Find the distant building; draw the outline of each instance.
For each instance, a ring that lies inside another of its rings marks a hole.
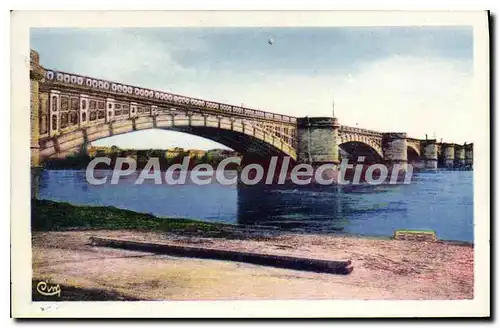
[[[206,153],[207,152],[203,150],[191,149],[188,152],[188,156],[191,158],[197,157],[199,158],[203,157]]]
[[[176,147],[174,148],[170,148],[165,151],[165,158],[169,159],[172,158],[173,158],[182,154],[185,153],[184,149],[182,148]]]
[[[210,158],[221,158],[236,157],[241,155],[237,152],[232,150],[224,149],[214,149],[207,151],[207,153]]]
[[[95,157],[98,155],[108,155],[114,152],[120,151],[119,150],[119,148],[115,147],[96,146],[92,146],[88,148],[87,152],[90,157]]]

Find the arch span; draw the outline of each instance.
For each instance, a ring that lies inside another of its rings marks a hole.
[[[411,143],[408,143],[407,146],[408,150],[406,151],[410,152],[410,151],[414,153],[419,157],[421,156],[421,153],[419,148],[415,145]]]
[[[357,158],[360,156],[365,156],[365,163],[378,163],[382,162],[383,156],[381,150],[374,147],[366,143],[355,141],[349,141],[340,144],[339,148],[347,154],[343,155],[348,157],[349,161],[357,162]]]
[[[418,149],[411,145],[408,145],[407,148],[407,161],[410,163],[414,162],[418,162],[420,159],[420,153]]]
[[[377,155],[383,158],[383,154],[381,142],[381,137],[371,136],[357,133],[353,133],[348,131],[342,133],[342,130],[339,136],[339,147],[343,144],[350,143],[355,143],[362,144],[366,145],[375,151]]]
[[[128,118],[107,123],[103,122],[96,124],[65,131],[56,136],[45,138],[40,141],[40,156],[42,160],[55,157],[63,157],[80,151],[83,145],[105,138],[135,131],[158,128],[157,129],[173,130],[192,134],[218,142],[242,153],[256,153],[270,155],[285,155],[296,159],[296,153],[294,147],[286,142],[286,136],[264,130],[263,128],[251,121],[242,119],[237,120],[224,117],[205,115],[166,114],[155,116],[148,116],[131,119]]]

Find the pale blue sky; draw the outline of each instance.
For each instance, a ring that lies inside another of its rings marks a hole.
[[[471,86],[473,74],[473,44],[472,29],[468,27],[326,28],[267,28],[155,28],[103,29],[31,29],[31,47],[39,52],[42,65],[49,68],[71,72],[218,101],[245,105],[270,111],[297,116],[318,116],[331,115],[331,101],[335,99],[337,116],[342,124],[352,125],[384,131],[405,131],[414,137],[424,137],[426,133],[455,142],[472,141],[467,133],[467,125],[473,117]],[[150,130],[101,140],[95,144],[140,148],[165,148],[173,146],[207,149],[217,147],[213,142],[193,136],[173,132]],[[276,41],[272,46],[266,42],[270,36]]]

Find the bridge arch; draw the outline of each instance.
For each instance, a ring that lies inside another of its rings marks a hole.
[[[409,144],[407,146],[407,161],[410,163],[419,161],[421,156],[420,154],[420,150],[413,145]]]
[[[408,143],[407,146],[408,150],[406,151],[410,152],[414,152],[419,158],[421,156],[421,152],[419,148],[415,145],[411,143]]]
[[[284,155],[296,160],[296,152],[294,147],[287,142],[285,136],[267,131],[257,124],[249,120],[238,120],[212,115],[161,114],[156,116],[145,116],[132,119],[126,118],[106,123],[102,122],[94,125],[79,127],[64,131],[56,136],[44,138],[40,142],[40,156],[42,160],[57,157],[63,157],[81,151],[82,146],[101,139],[131,132],[150,129],[158,129],[178,131],[195,135],[215,141],[242,153],[258,153],[265,156]]]
[[[354,142],[367,145],[368,146],[374,150],[377,154],[379,156],[383,159],[383,153],[381,143],[381,141],[376,139],[369,136],[352,133],[344,133],[346,134],[341,134],[339,139],[340,139],[339,145],[346,144],[344,143]]]
[[[383,153],[381,143],[381,141],[373,137],[366,135],[355,133],[341,133],[339,137],[339,148],[344,151],[351,156],[363,156],[367,157],[365,160],[377,162],[381,162],[383,158]]]
[[[379,163],[382,161],[383,157],[382,153],[373,146],[367,143],[356,141],[349,141],[341,144],[339,146],[341,153],[340,157],[343,158],[347,157],[350,161],[357,162],[357,159],[360,155],[365,157],[364,163]]]

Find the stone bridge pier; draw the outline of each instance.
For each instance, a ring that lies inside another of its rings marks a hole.
[[[456,168],[460,168],[465,167],[465,162],[466,164],[465,157],[465,145],[455,145],[454,167]]]
[[[39,127],[39,104],[40,100],[39,95],[39,85],[45,76],[45,70],[39,63],[39,57],[38,53],[32,50],[30,53],[30,121],[31,125],[30,136],[31,160],[31,167],[38,167],[40,163]]]
[[[39,57],[38,53],[32,50],[30,53],[30,126],[30,149],[31,153],[30,162],[31,172],[30,177],[31,193],[31,198],[38,198],[39,184],[39,180],[41,171],[40,160],[39,129],[39,85],[45,76],[45,70],[39,63]]]
[[[297,163],[307,163],[316,166],[327,163],[338,165],[339,161],[338,131],[340,126],[336,118],[328,117],[306,117],[297,119],[297,139],[298,143],[297,154]]]
[[[453,144],[444,143],[442,146],[443,160],[443,166],[446,168],[452,168],[454,167],[455,157],[455,145]]]
[[[465,150],[465,165],[468,167],[472,168],[473,164],[473,144],[468,144],[464,146]]]
[[[408,161],[407,154],[407,137],[406,133],[384,133],[382,137],[382,141],[383,159],[385,163],[389,166],[393,166],[395,164],[399,164],[402,168],[406,168],[407,162]]]
[[[437,169],[438,167],[438,146],[436,142],[436,140],[426,140],[422,142],[423,156],[424,168],[427,169]]]

